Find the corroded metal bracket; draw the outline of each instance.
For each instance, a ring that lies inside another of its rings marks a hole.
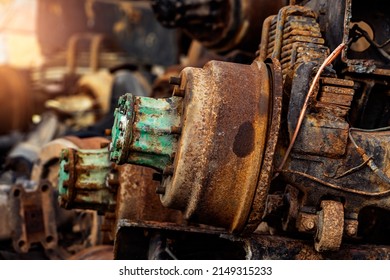
[[[58,239],[57,234],[55,211],[53,196],[53,189],[49,182],[42,182],[36,189],[31,191],[27,190],[20,185],[13,186],[9,193],[10,215],[11,228],[13,229],[12,235],[14,250],[21,253],[27,253],[33,243],[40,243],[46,250],[56,248]]]

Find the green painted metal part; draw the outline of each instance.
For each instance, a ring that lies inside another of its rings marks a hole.
[[[107,148],[102,149],[90,150],[82,150],[66,149],[62,151],[60,163],[58,187],[59,191],[59,200],[62,207],[69,209],[86,209],[97,210],[101,212],[114,211],[116,203],[116,187],[115,180],[110,180],[109,176],[115,174],[111,173],[111,163],[109,160],[109,152]]]
[[[110,159],[118,164],[128,163],[151,167],[159,171],[167,170],[171,164],[179,141],[182,109],[182,98],[178,97],[174,97],[162,99],[134,96],[128,93],[120,97],[115,113],[115,118],[112,130],[112,141],[110,147]]]

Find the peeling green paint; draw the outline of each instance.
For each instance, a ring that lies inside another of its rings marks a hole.
[[[88,209],[97,210],[103,212],[115,210],[116,198],[116,190],[109,184],[108,179],[111,169],[111,163],[109,160],[109,151],[105,147],[104,149],[88,150],[79,150],[67,149],[63,150],[60,161],[59,180],[58,184],[59,188],[60,201],[61,205],[68,209]]]
[[[128,93],[119,98],[118,106],[115,111],[115,118],[112,130],[112,141],[110,147],[110,159],[118,164],[128,163],[152,167],[157,170],[162,171],[171,164],[179,141],[182,110],[182,98],[176,97],[161,99],[134,96]]]

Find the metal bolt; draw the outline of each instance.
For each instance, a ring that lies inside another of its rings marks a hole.
[[[350,224],[346,226],[346,233],[348,236],[352,236],[356,235],[357,231],[357,228],[352,224]]]
[[[181,78],[179,77],[170,77],[169,80],[169,84],[176,85],[180,85],[181,83]]]
[[[314,229],[315,225],[314,221],[311,219],[306,219],[308,220],[304,220],[303,223],[304,229],[309,231],[310,230]]]
[[[185,93],[185,92],[184,90],[179,88],[180,87],[175,87],[173,91],[173,96],[182,97],[184,97]]]
[[[162,184],[160,184],[156,189],[156,193],[159,194],[164,195],[166,190],[165,186]]]

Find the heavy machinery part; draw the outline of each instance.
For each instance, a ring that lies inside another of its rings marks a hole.
[[[284,214],[289,224],[284,226],[284,230],[290,231],[294,229],[311,235],[316,232],[315,247],[317,251],[339,250],[343,235],[349,238],[357,238],[360,216],[366,207],[389,209],[388,196],[389,185],[388,170],[388,159],[380,155],[387,154],[388,129],[365,131],[352,129],[347,120],[348,114],[354,103],[355,92],[360,86],[359,82],[368,79],[360,76],[355,83],[356,76],[352,75],[346,78],[337,77],[341,74],[328,66],[315,86],[315,92],[309,100],[310,104],[304,118],[287,164],[282,171],[283,182],[296,189],[293,193],[300,193],[293,199],[288,191],[284,196],[288,212]],[[324,58],[323,54],[328,52],[320,33],[316,39],[308,37],[301,41],[307,41],[314,51],[308,52],[298,48],[296,57],[306,56],[307,59],[294,60],[293,64],[284,68],[284,91],[289,93],[289,102],[287,112],[287,139],[292,139],[301,113],[305,97],[302,92],[307,93],[313,77]],[[282,47],[288,40],[291,30],[276,27],[285,25],[281,22],[286,11],[295,12],[305,12],[298,17],[285,17],[294,33],[300,34],[299,22],[308,17],[317,18],[317,14],[307,7],[298,7],[293,6],[283,8],[277,17],[270,17],[264,27],[263,40],[261,45],[260,58],[270,56],[286,61],[291,61],[291,51],[286,47]],[[280,157],[286,152],[283,144],[278,147],[275,161],[279,163]],[[326,212],[337,206],[339,215],[333,215],[327,218]],[[344,60],[347,64],[342,71],[351,71],[351,64]],[[320,22],[325,17],[323,8],[320,13]],[[312,25],[319,31],[319,26],[315,21]],[[328,37],[332,29],[324,32]],[[279,33],[277,41],[273,35]],[[278,188],[274,185],[272,193]],[[366,70],[366,74],[373,73]]]
[[[111,163],[108,156],[109,150],[106,148],[94,150],[82,150],[66,149],[62,151],[60,163],[58,186],[60,198],[60,205],[67,209],[91,209],[96,210],[102,213],[115,210],[116,202],[116,189],[117,187],[116,178],[109,178],[111,167]],[[110,174],[115,177],[114,173]]]
[[[58,192],[57,187],[59,158],[61,149],[68,147],[78,149],[78,147],[93,148],[107,140],[103,138],[93,139],[81,139],[74,137],[63,138],[47,142],[57,134],[58,126],[58,120],[54,115],[45,114],[37,129],[31,133],[26,141],[16,147],[10,154],[7,162],[13,161],[16,171],[20,171],[24,158],[30,165],[34,164],[32,173],[28,172],[12,176],[10,182],[4,183],[8,177],[6,172],[2,174],[2,184],[0,190],[0,208],[2,208],[0,237],[2,241],[12,240],[12,246],[8,249],[21,254],[30,253],[36,249],[36,245],[40,244],[44,251],[42,252],[47,258],[62,259],[79,250],[76,243],[85,238],[90,238],[89,243],[94,245],[95,236],[89,231],[93,227],[90,220],[91,214],[84,214],[62,210],[58,206],[56,196]],[[68,250],[68,238],[73,238],[74,246]],[[65,229],[69,224],[73,225],[70,232]],[[74,239],[76,235],[80,236],[81,231],[83,238]],[[61,228],[62,232],[58,235],[57,227]],[[84,247],[86,243],[78,246]]]
[[[31,172],[34,164],[38,161],[41,147],[53,139],[58,133],[60,125],[59,121],[56,115],[50,112],[42,114],[42,118],[36,129],[29,133],[26,140],[15,145],[11,151],[7,154],[6,163],[7,168],[12,174],[13,180],[6,183],[13,184],[16,177],[25,179],[30,178]]]
[[[369,130],[353,129],[354,122],[348,119],[351,107],[360,107],[361,103],[355,99],[365,81],[372,86],[380,83],[379,91],[386,96],[388,89],[388,80],[378,77],[372,79],[370,67],[363,75],[339,61],[333,66],[327,66],[318,79],[313,79],[332,47],[328,40],[331,29],[324,28],[323,21],[327,10],[309,9],[310,4],[316,2],[324,4],[323,0],[304,1],[306,6],[290,6],[282,9],[279,14],[266,19],[259,58],[251,66],[211,61],[203,69],[187,68],[178,76],[169,80],[174,85],[173,97],[166,99],[150,99],[127,94],[121,98],[115,117],[110,156],[117,163],[133,163],[147,165],[158,171],[154,176],[161,184],[138,180],[138,175],[152,176],[150,171],[131,171],[126,169],[120,174],[116,208],[117,217],[108,212],[115,242],[116,256],[121,256],[140,240],[149,238],[154,248],[161,249],[158,243],[167,241],[164,231],[223,233],[227,230],[234,233],[252,233],[261,222],[267,222],[273,232],[285,231],[301,237],[314,237],[315,249],[322,252],[340,249],[342,239],[355,241],[365,237],[364,216],[374,209],[389,211],[389,163],[388,156],[389,129]],[[218,228],[182,224],[179,212],[162,208],[154,194],[155,189],[165,206],[181,210],[190,221],[212,225]],[[282,169],[273,174],[290,142],[294,144]],[[302,106],[310,85],[314,90],[309,100],[307,109],[302,115]],[[291,140],[300,116],[304,117],[296,140]],[[326,257],[330,254],[313,253],[316,258]],[[347,49],[354,42],[347,40]],[[353,245],[349,254],[355,256]],[[255,233],[249,238],[258,239]],[[127,243],[134,236],[133,244]],[[305,258],[304,252],[300,252],[300,257]],[[284,92],[282,109],[282,87]]]
[[[112,132],[113,138],[111,145],[111,159],[119,164],[128,163],[139,164],[156,168],[158,170],[162,171],[172,164],[173,154],[175,152],[180,132],[181,112],[182,111],[181,98],[177,97],[173,97],[168,99],[156,99],[144,97],[139,97],[128,94],[119,99],[119,107],[115,112],[115,120]]]
[[[159,182],[153,179],[155,172],[153,169],[135,165],[126,164],[118,167],[119,171],[118,182],[119,182],[116,215],[116,220],[117,226],[113,228],[115,235],[120,227],[128,224],[137,225],[145,227],[161,224],[181,225],[183,221],[181,212],[176,210],[164,208],[159,201],[159,199],[155,192],[159,186]]]
[[[321,202],[321,209],[318,215],[317,230],[314,244],[315,248],[318,252],[329,251],[337,251],[341,244],[344,228],[344,208],[341,202],[331,201],[327,201],[325,200]]]
[[[153,229],[157,230],[173,228],[177,228],[184,229],[182,213],[176,210],[166,208],[162,206],[155,191],[159,186],[159,182],[153,179],[154,170],[150,168],[134,165],[126,164],[119,167],[119,184],[117,198],[117,205],[115,217],[115,221],[110,229],[115,240],[114,255],[116,259],[122,259],[124,254],[129,255],[134,259],[141,244],[132,238],[133,234],[141,230]]]
[[[334,158],[344,156],[348,142],[348,135],[349,125],[346,119],[347,114],[350,109],[351,104],[354,94],[353,86],[355,82],[348,80],[325,77],[320,79],[318,87],[318,92],[312,99],[312,105],[307,113],[302,125],[296,142],[292,150],[301,154],[322,155]],[[303,101],[301,93],[302,87],[308,86],[308,80],[314,71],[314,65],[302,65],[302,67],[298,67],[296,73],[299,75],[305,73],[309,75],[304,78],[294,78],[292,82],[291,96],[288,114],[288,131],[291,138],[294,133],[301,108],[300,105]]]
[[[341,1],[337,0],[318,0],[307,2],[306,6],[317,12],[320,26],[328,47],[334,49],[340,42],[349,43],[350,47],[344,49],[340,60],[346,64],[344,71],[352,73],[356,77],[362,74],[367,74],[372,75],[371,78],[376,76],[380,80],[382,76],[390,76],[389,65],[389,40],[390,33],[388,17],[389,11],[389,7],[384,0],[373,0],[368,6],[366,1],[350,0]],[[370,47],[357,47],[362,42]],[[370,35],[371,29],[374,35],[372,39]]]
[[[149,259],[164,258],[158,253],[159,249],[163,255],[168,253],[168,258],[176,257],[180,259],[194,259],[198,257],[204,259],[230,259],[243,258],[245,253],[241,244],[219,238],[223,230],[204,225],[188,224],[180,211],[164,207],[155,193],[155,189],[159,188],[160,184],[156,179],[155,171],[150,168],[127,164],[119,167],[120,173],[117,199],[116,220],[111,229],[115,240],[114,249],[115,259]],[[173,247],[172,251],[166,251],[171,247]]]
[[[107,138],[99,137],[83,138],[83,139],[73,136],[67,136],[62,138],[58,138],[42,146],[39,152],[38,158],[33,167],[31,175],[30,180],[34,182],[39,182],[42,180],[48,180],[53,186],[57,186],[58,182],[59,159],[61,155],[61,151],[68,148],[75,149],[99,149],[101,145],[108,142]]]
[[[279,59],[282,66],[283,75],[285,75],[294,67],[305,62],[314,62],[321,63],[329,53],[329,49],[324,45],[325,41],[322,37],[319,24],[316,22],[317,16],[311,9],[301,6],[287,6],[280,9],[278,15],[268,17],[263,24],[262,39],[260,46],[259,60],[264,60],[268,57]]]
[[[389,108],[390,104],[388,94],[390,88],[389,84],[390,68],[390,24],[388,16],[390,13],[390,9],[385,0],[373,0],[368,6],[366,2],[357,0],[335,1],[333,0],[312,6],[315,9],[323,9],[326,14],[320,14],[320,24],[323,29],[331,27],[332,32],[325,32],[324,35],[330,46],[336,40],[346,43],[351,42],[350,47],[345,49],[342,54],[341,60],[345,66],[343,70],[348,78],[355,81],[355,100],[349,118],[351,122],[356,127],[372,129],[389,126],[390,122]],[[363,49],[356,47],[359,42],[364,42],[365,47]],[[322,4],[326,4],[319,8],[318,6]],[[373,37],[370,36],[372,29]],[[343,16],[338,16],[340,12]]]
[[[307,111],[287,164],[281,172],[284,182],[296,187],[299,191],[298,199],[288,203],[287,221],[296,221],[283,229],[291,231],[291,227],[301,232],[312,234],[316,231],[315,248],[320,251],[338,250],[341,243],[342,236],[356,237],[358,222],[357,217],[364,207],[380,207],[384,209],[388,209],[387,181],[380,179],[383,175],[375,176],[375,170],[369,167],[367,160],[367,154],[373,157],[375,148],[381,155],[387,149],[385,143],[386,133],[371,131],[364,135],[358,131],[352,131],[347,121],[347,115],[351,107],[354,94],[354,81],[336,78],[333,69],[327,69],[316,86],[315,94],[310,98],[310,105]],[[287,130],[290,140],[294,134],[305,96],[301,92],[307,92],[313,76],[318,66],[317,62],[305,62],[301,61],[288,71],[284,90],[289,92],[289,103],[287,115]],[[343,215],[338,217],[333,216],[334,220],[326,218],[324,207],[318,214],[324,199],[337,204],[343,201]],[[375,161],[380,170],[387,170],[388,161],[382,157],[375,157]],[[285,147],[280,144],[276,157],[278,163],[279,156],[285,154]],[[353,146],[354,137],[359,143]],[[363,195],[372,197],[368,201]],[[362,151],[359,147],[364,147]]]
[[[245,249],[247,253],[246,259],[255,260],[263,259],[268,260],[389,260],[390,256],[390,247],[386,245],[351,244],[344,243],[338,251],[331,251],[324,253],[320,253],[315,250],[312,244],[312,241],[271,235],[254,234],[247,238],[237,239],[245,242]]]
[[[28,83],[28,75],[20,70],[14,69],[3,65],[0,69],[0,101],[3,106],[0,116],[2,120],[8,120],[6,121],[2,121],[0,127],[0,136],[16,130],[25,131],[31,123],[31,117],[35,111],[33,99]]]
[[[256,61],[251,65],[243,65],[223,62],[211,61],[203,69],[195,68],[187,68],[183,70],[180,77],[172,80],[178,85],[174,88],[174,97],[167,99],[159,99],[151,101],[136,97],[140,104],[145,101],[154,104],[160,104],[166,111],[172,103],[173,112],[179,117],[158,129],[145,125],[139,134],[133,134],[134,129],[139,129],[139,121],[145,114],[141,111],[142,107],[136,107],[131,95],[124,96],[117,110],[117,117],[112,130],[111,159],[119,163],[150,149],[162,143],[159,139],[161,133],[147,142],[141,137],[149,132],[160,131],[173,134],[179,142],[172,141],[177,148],[172,150],[173,163],[162,165],[160,161],[147,161],[151,157],[145,156],[136,163],[146,162],[151,166],[163,173],[162,187],[159,191],[161,200],[164,206],[184,211],[186,218],[196,222],[207,223],[233,231],[241,231],[249,214],[256,187],[265,147],[265,140],[267,132],[270,101],[270,81],[268,69],[265,63]],[[150,124],[158,125],[156,117],[149,120]],[[117,149],[119,142],[126,154]],[[120,127],[121,120],[125,124]],[[175,110],[182,107],[182,111]],[[170,127],[176,127],[173,131]]]
[[[243,0],[225,0],[189,1],[165,0],[163,1],[153,1],[152,6],[156,15],[158,20],[166,27],[181,27],[187,33],[196,40],[201,42],[206,47],[221,52],[225,52],[233,50],[240,50],[253,53],[256,51],[259,41],[258,30],[260,30],[263,20],[269,15],[275,13],[289,1],[282,0],[271,1]]]
[[[52,198],[53,196],[53,189],[49,182],[42,182],[37,188],[29,190],[20,185],[16,185],[12,187],[9,194],[10,215],[10,228],[12,228],[12,232],[13,246],[16,252],[25,253],[29,251],[31,244],[35,243],[39,243],[47,250],[55,248],[58,240],[56,224],[55,209]]]
[[[77,82],[74,94],[66,96],[58,96],[55,98],[50,99],[45,102],[45,108],[57,111],[62,116],[66,117],[66,123],[68,127],[72,127],[78,130],[94,124],[109,112],[110,107],[111,93],[113,82],[113,76],[106,70],[103,70],[83,75]]]
[[[83,92],[93,97],[95,101],[94,107],[100,114],[96,117],[100,117],[108,112],[110,108],[110,104],[111,92],[113,84],[113,75],[106,70],[102,70],[95,72],[86,74],[81,77],[77,83],[78,92]]]
[[[352,144],[350,140],[344,156],[332,159],[324,155],[320,155],[314,156],[305,154],[293,153],[283,173],[284,179],[298,188],[301,192],[305,194],[300,201],[300,208],[303,209],[308,213],[314,213],[322,197],[326,196],[336,198],[341,198],[346,202],[344,206],[345,217],[349,219],[356,219],[361,211],[366,207],[377,207],[389,210],[389,178],[388,180],[389,160],[385,155],[388,153],[389,148],[387,144],[390,135],[388,131],[379,132],[373,131],[356,131],[352,130],[350,133],[350,139],[352,138],[356,145]],[[314,188],[317,192],[310,191]]]

